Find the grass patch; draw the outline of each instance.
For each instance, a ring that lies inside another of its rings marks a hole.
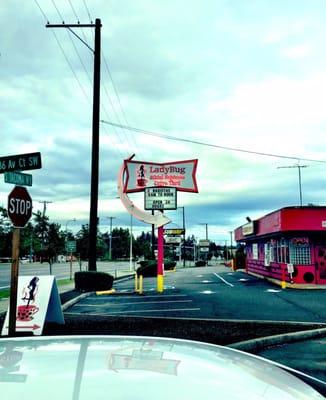
[[[1,290],[0,291],[0,299],[7,298],[9,298],[10,290],[11,289],[3,289]]]
[[[9,288],[7,289],[1,289],[0,292],[0,299],[7,298],[9,298],[10,294],[10,290]],[[74,283],[74,281],[69,279],[60,279],[62,280],[57,280],[57,285],[60,286],[68,285],[69,284]]]
[[[58,287],[59,286],[61,286],[69,284],[74,283],[74,282],[73,278],[72,280],[68,279],[60,279],[62,280],[57,280]]]

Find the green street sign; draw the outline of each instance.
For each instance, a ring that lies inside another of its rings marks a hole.
[[[0,157],[0,173],[9,172],[29,170],[38,169],[42,168],[41,155],[39,151],[34,153],[29,153],[25,154]]]
[[[4,181],[5,183],[9,183],[21,186],[32,186],[32,175],[19,172],[5,172],[4,175]]]
[[[72,252],[76,252],[76,241],[67,241],[66,244],[66,251],[72,253]]]

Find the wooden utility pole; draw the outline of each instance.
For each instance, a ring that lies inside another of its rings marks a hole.
[[[93,104],[92,137],[92,149],[91,172],[90,206],[89,229],[89,258],[88,269],[91,271],[96,271],[96,255],[97,233],[97,228],[98,220],[97,216],[98,212],[98,192],[99,170],[99,135],[100,113],[100,77],[101,55],[101,29],[102,25],[100,19],[96,19],[94,24],[47,24],[46,28],[66,28],[88,47],[93,52],[94,56]],[[84,28],[89,27],[95,28],[94,50],[89,47],[71,28]]]

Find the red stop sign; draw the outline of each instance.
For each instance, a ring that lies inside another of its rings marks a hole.
[[[11,192],[8,197],[8,214],[14,226],[20,228],[24,227],[31,217],[32,213],[32,200],[26,188],[20,186],[16,186]]]

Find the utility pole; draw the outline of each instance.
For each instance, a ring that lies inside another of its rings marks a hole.
[[[183,267],[185,267],[185,254],[186,256],[185,247],[185,207],[183,206],[177,208],[181,208],[183,212],[183,232],[184,230],[183,237]]]
[[[206,240],[208,240],[208,223],[203,223],[200,225],[205,225],[206,229]]]
[[[42,217],[43,219],[42,223],[43,221],[42,228],[42,237],[41,246],[41,250],[43,250],[44,246],[44,233],[45,235],[44,228],[44,222],[46,211],[46,205],[52,203],[52,201],[40,201],[38,202],[43,204],[43,210]],[[43,259],[43,254],[42,257]]]
[[[92,151],[91,174],[90,205],[89,230],[89,255],[88,270],[92,271],[96,271],[96,255],[97,229],[98,195],[99,165],[99,134],[100,112],[100,77],[101,55],[101,29],[102,25],[100,19],[96,19],[94,24],[47,24],[46,28],[66,28],[88,47],[94,53],[94,68],[93,91],[93,109],[92,132]],[[90,48],[87,43],[76,34],[71,28],[89,28],[87,27],[95,28],[94,49]]]
[[[113,217],[111,216],[109,217],[105,217],[109,219],[110,219],[110,230],[109,247],[109,259],[111,262],[112,258],[112,220],[116,218],[117,217]]]
[[[291,166],[284,166],[278,167],[278,169],[285,168],[298,168],[298,172],[299,186],[299,190],[300,204],[301,208],[303,204],[302,199],[302,192],[301,175],[301,168],[305,168],[309,166],[307,165],[300,165],[298,162],[298,164]]]

